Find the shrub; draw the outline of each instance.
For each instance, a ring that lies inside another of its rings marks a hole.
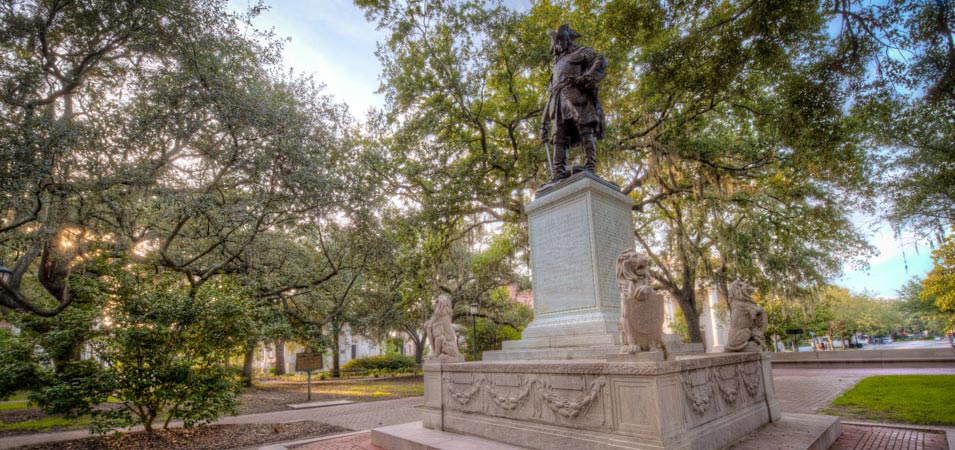
[[[353,372],[368,373],[374,371],[374,373],[380,373],[384,371],[391,372],[403,372],[412,371],[416,366],[413,358],[401,355],[383,355],[381,356],[374,356],[354,359],[349,361],[343,366],[343,370],[347,372]]]
[[[37,362],[33,346],[4,329],[0,329],[0,400],[4,400],[16,391],[36,388],[44,376],[44,371]]]
[[[230,372],[222,366],[237,341],[248,334],[254,325],[248,313],[250,309],[247,293],[238,287],[233,289],[223,281],[193,292],[181,283],[175,274],[132,273],[133,268],[124,268],[127,272],[115,271],[103,290],[113,301],[110,325],[102,327],[90,344],[97,361],[68,362],[52,379],[50,384],[30,397],[48,413],[60,413],[73,417],[90,414],[92,431],[99,432],[141,424],[150,434],[157,420],[166,419],[162,426],[166,428],[171,420],[181,420],[186,428],[216,420],[221,414],[234,412],[237,404],[238,386]],[[99,408],[110,397],[116,399],[113,407]]]

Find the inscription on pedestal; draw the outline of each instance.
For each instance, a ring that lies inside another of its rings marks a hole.
[[[615,270],[617,257],[622,251],[632,247],[634,241],[632,222],[632,212],[627,204],[622,205],[618,202],[612,203],[600,196],[594,196],[593,204],[594,235],[603,237],[594,241],[600,307],[619,310],[620,305],[619,292],[616,282]]]
[[[534,279],[535,314],[543,314],[568,311],[596,306],[591,254],[591,239],[589,227],[587,200],[584,196],[549,210],[530,220],[530,230]]]

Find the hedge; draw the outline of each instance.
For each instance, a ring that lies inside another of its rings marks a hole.
[[[342,370],[352,372],[363,372],[373,370],[385,370],[389,372],[399,372],[413,369],[416,365],[414,359],[410,357],[401,355],[384,355],[382,356],[374,356],[354,359],[349,361],[343,366]]]

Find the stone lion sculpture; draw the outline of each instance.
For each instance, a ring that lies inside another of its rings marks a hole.
[[[430,360],[439,360],[444,361],[455,360],[459,360],[463,361],[463,357],[459,352],[457,345],[457,338],[452,325],[452,320],[453,310],[451,301],[449,297],[442,294],[436,299],[432,316],[424,325],[425,331],[427,332],[432,351],[428,358]]]
[[[757,305],[752,297],[755,288],[738,280],[731,283],[729,287],[729,297],[731,312],[730,328],[728,342],[724,349],[728,352],[757,352],[765,350],[765,332],[768,321],[768,317],[764,309]]]
[[[667,359],[668,351],[663,340],[664,302],[663,297],[650,286],[650,259],[629,249],[622,252],[618,257],[616,267],[616,274],[621,300],[621,317],[618,326],[621,331],[621,353],[631,354],[643,351],[647,352],[662,351]]]

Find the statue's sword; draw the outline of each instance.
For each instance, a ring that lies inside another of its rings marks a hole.
[[[550,148],[547,142],[545,141],[544,140],[544,145],[547,156],[548,162],[548,167],[552,174],[552,178],[554,176],[553,169],[554,171],[553,159]]]

